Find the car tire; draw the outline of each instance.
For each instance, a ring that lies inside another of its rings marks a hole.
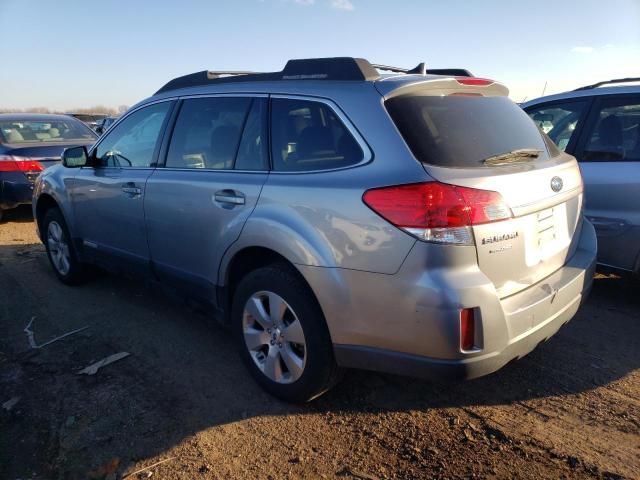
[[[3,209],[0,209],[0,222],[2,222],[3,215],[4,211]]]
[[[43,226],[43,239],[48,257],[55,274],[60,281],[68,285],[75,285],[81,283],[85,280],[85,267],[79,260],[70,236],[66,223],[62,214],[58,208],[51,208],[46,211],[42,224]]]
[[[258,383],[267,391],[276,397],[288,402],[301,403],[310,401],[330,389],[338,380],[340,371],[335,361],[331,339],[322,313],[315,296],[297,272],[287,265],[275,264],[252,271],[240,281],[235,290],[232,306],[232,329],[244,363]],[[273,308],[278,310],[272,315]]]

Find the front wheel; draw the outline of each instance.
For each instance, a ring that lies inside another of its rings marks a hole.
[[[280,264],[261,268],[250,273],[240,281],[234,296],[232,314],[234,334],[244,362],[252,375],[263,388],[278,398],[292,402],[307,402],[320,395],[332,387],[338,377],[338,368],[335,362],[331,340],[323,315],[313,294],[297,273],[285,265]]]
[[[61,213],[57,208],[51,208],[46,213],[43,222],[43,226],[45,245],[48,257],[51,264],[56,275],[63,283],[71,285],[80,283],[84,278],[84,273],[83,266],[78,259],[72,243],[70,237],[64,218]]]

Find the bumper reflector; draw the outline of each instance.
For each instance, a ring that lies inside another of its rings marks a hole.
[[[460,310],[460,347],[462,351],[469,351],[474,349],[475,345],[475,332],[474,309],[470,308]]]

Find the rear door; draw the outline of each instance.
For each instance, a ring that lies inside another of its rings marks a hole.
[[[505,96],[484,96],[476,90],[471,92],[460,91],[443,95],[416,93],[388,100],[386,105],[414,154],[433,178],[441,182],[500,193],[513,215],[511,219],[473,226],[473,231],[480,268],[493,283],[500,297],[511,295],[538,282],[565,264],[574,251],[582,206],[582,186],[579,168],[575,159],[557,149],[551,141],[543,136],[525,112]],[[537,152],[537,157],[516,157],[502,165],[493,165],[483,162],[488,158],[522,149]]]
[[[597,99],[584,126],[576,152],[584,176],[586,195],[586,215],[593,223],[598,236],[598,263],[628,270],[637,270],[640,247],[640,94],[633,95],[612,95],[602,96]]]
[[[245,222],[253,210],[268,175],[268,162],[266,128],[267,96],[211,96],[183,99],[170,139],[165,147],[167,161],[150,176],[146,187],[145,208],[150,253],[156,273],[165,281],[193,296],[212,301],[215,297],[215,288],[220,261],[227,248],[238,238]]]

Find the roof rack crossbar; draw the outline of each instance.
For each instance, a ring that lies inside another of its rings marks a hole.
[[[379,70],[388,71],[390,71],[396,73],[408,73],[409,71],[408,69],[397,67],[379,64],[372,64],[371,66]]]
[[[427,73],[426,64],[422,62],[412,69],[408,69],[380,64],[372,64],[372,67],[377,68],[375,69],[386,71],[390,71],[395,73],[416,74],[420,74],[424,75]]]
[[[259,72],[247,71],[234,71],[230,70],[224,71],[216,71],[208,70],[207,75],[208,79],[215,79],[219,78],[223,76],[234,76],[255,74]]]
[[[409,69],[379,64],[372,64],[373,67],[379,70],[390,71],[396,73],[415,74],[419,74],[423,75],[428,74],[438,75],[455,76],[474,77],[468,70],[459,68],[441,69],[427,69],[425,63],[421,62],[416,67]]]
[[[604,85],[616,83],[623,83],[640,82],[640,77],[628,77],[626,78],[615,79],[604,81],[598,82],[594,84],[581,87],[574,90],[575,91],[579,91],[593,89]]]

